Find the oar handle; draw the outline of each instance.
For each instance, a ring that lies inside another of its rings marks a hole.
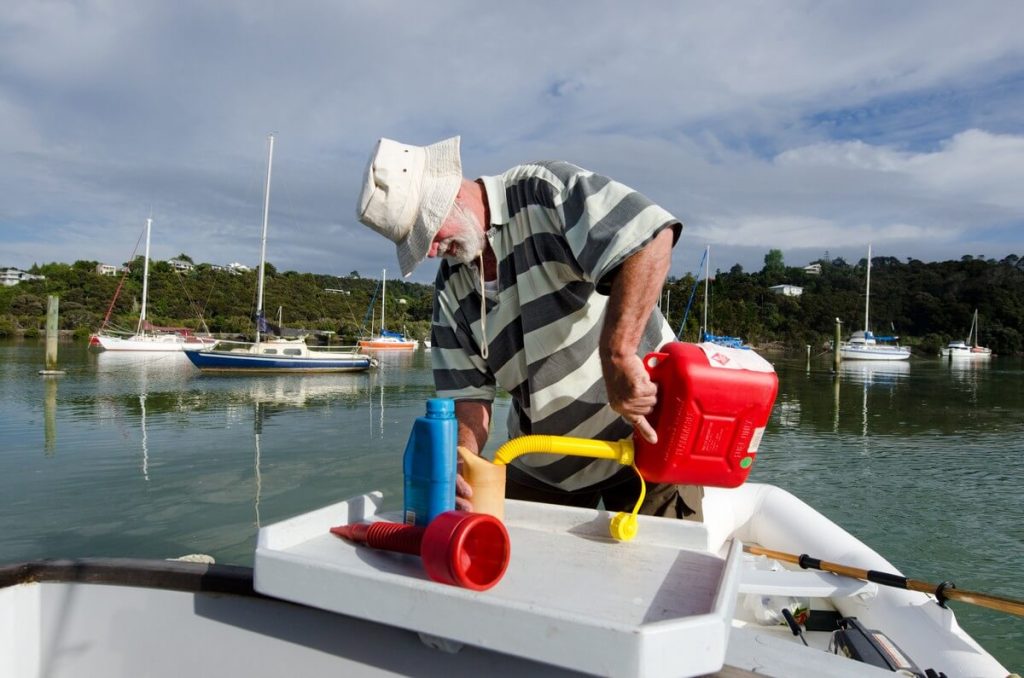
[[[912,579],[896,574],[858,568],[825,561],[803,554],[797,555],[752,545],[745,545],[744,550],[755,555],[761,555],[785,562],[796,564],[805,569],[816,569],[892,587],[922,592],[936,596],[941,604],[950,599],[980,606],[1024,617],[1024,602],[1010,598],[965,590],[956,589],[950,581],[938,585]]]

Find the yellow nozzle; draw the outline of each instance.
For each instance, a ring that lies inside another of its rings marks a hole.
[[[495,464],[505,465],[523,454],[534,453],[548,453],[614,460],[623,465],[633,465],[634,451],[632,439],[628,438],[615,442],[547,435],[528,435],[510,440],[497,449],[494,460]]]

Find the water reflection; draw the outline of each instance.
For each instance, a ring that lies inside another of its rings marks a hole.
[[[830,361],[819,360],[808,373],[804,358],[773,359],[780,381],[780,388],[770,426],[853,434],[862,437],[873,434],[907,436],[923,433],[942,434],[1020,430],[1024,427],[1024,389],[1008,387],[1015,382],[1020,367],[1007,361],[1005,373],[995,361],[989,364],[953,365],[938,358],[888,362],[844,361],[835,374]]]
[[[261,456],[260,439],[262,434],[264,411],[264,406],[260,403],[256,401],[255,405],[254,428],[254,481],[255,485],[254,496],[254,503],[255,525],[257,528],[261,527],[259,508],[262,489],[262,480],[260,467],[261,461]]]
[[[54,376],[47,376],[42,378],[44,379],[44,453],[47,457],[51,456],[55,453],[57,441],[57,378]]]
[[[146,424],[146,394],[139,394],[140,412],[140,423],[141,435],[142,457],[142,467],[144,480],[149,481],[149,463],[148,440],[148,434]]]
[[[842,361],[839,367],[839,375],[855,383],[872,384],[884,384],[891,383],[909,376],[911,369],[910,361]]]
[[[834,430],[838,430],[840,388],[838,382],[844,380],[861,385],[860,412],[861,416],[860,435],[865,438],[868,434],[869,408],[868,402],[869,388],[889,388],[890,399],[895,394],[894,386],[909,375],[911,366],[909,361],[844,361],[840,363],[837,382],[834,387]]]

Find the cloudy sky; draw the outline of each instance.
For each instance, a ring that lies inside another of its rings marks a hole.
[[[154,217],[152,256],[159,259],[186,253],[199,263],[257,263],[269,133],[276,135],[267,258],[281,270],[370,276],[398,271],[393,246],[355,221],[354,208],[367,156],[380,135],[422,144],[460,133],[466,175],[496,174],[521,161],[561,158],[618,179],[661,203],[687,225],[674,256],[673,275],[695,270],[705,244],[712,246],[712,268],[759,270],[768,249],[780,249],[791,266],[829,254],[857,261],[871,242],[875,255],[930,261],[1024,253],[1024,2],[582,2],[539,0],[457,2],[192,0],[5,0],[0,18],[0,267],[87,259],[119,264],[130,257],[148,216]],[[429,283],[437,266],[427,261],[411,279]]]

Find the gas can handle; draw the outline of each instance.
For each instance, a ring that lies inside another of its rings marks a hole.
[[[655,369],[661,361],[667,358],[669,354],[664,352],[651,352],[644,357],[643,362],[645,368],[652,380],[654,380]]]

